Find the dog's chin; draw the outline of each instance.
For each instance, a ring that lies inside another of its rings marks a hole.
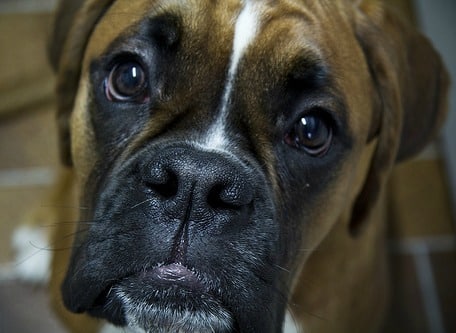
[[[142,273],[136,276],[126,278],[110,288],[110,295],[107,300],[107,306],[110,310],[123,315],[123,324],[134,332],[160,333],[171,332],[222,332],[233,332],[233,319],[231,313],[225,308],[220,300],[210,292],[208,288],[198,279],[194,273],[184,267],[177,264],[173,264],[165,266],[157,267],[150,271]],[[122,310],[112,308],[112,304],[118,304]]]
[[[166,300],[165,304],[155,303],[151,304],[146,301],[136,300],[132,300],[124,291],[118,290],[118,296],[123,300],[127,325],[134,332],[155,332],[159,333],[178,332],[186,333],[195,332],[232,332],[232,321],[230,313],[223,308],[216,300],[208,298],[195,302],[190,306],[184,306],[173,301]],[[165,291],[163,295],[168,294]]]

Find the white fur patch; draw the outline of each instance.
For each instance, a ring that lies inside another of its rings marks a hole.
[[[293,320],[292,315],[288,312],[287,311],[283,327],[283,333],[304,333],[303,329],[298,327],[296,322]],[[99,332],[100,333],[141,333],[145,331],[140,329],[134,330],[132,330],[128,328],[123,328],[117,327],[107,323],[103,326]]]
[[[248,47],[253,41],[257,35],[259,23],[259,10],[258,5],[251,0],[246,0],[244,6],[236,20],[234,32],[234,37],[229,70],[220,108],[220,114],[216,122],[211,127],[209,131],[204,145],[211,149],[222,149],[227,146],[225,138],[225,126],[228,110],[233,89],[234,80],[236,75],[239,64]]]
[[[28,226],[22,226],[15,231],[12,237],[12,244],[15,254],[15,261],[11,263],[2,266],[0,272],[2,280],[9,279],[18,279],[27,282],[44,284],[48,281],[50,268],[51,254],[48,248],[48,241],[46,231],[39,228],[35,228]]]
[[[253,0],[247,0],[246,4],[238,17],[236,21],[232,55],[229,75],[230,77],[234,76],[240,61],[247,48],[252,42],[254,40],[257,33],[259,22],[259,14],[258,9],[252,1]]]
[[[121,327],[117,327],[111,324],[107,323],[106,324],[102,326],[99,332],[100,333],[141,333],[139,332],[135,332],[129,329],[130,328]]]
[[[292,314],[288,311],[287,311],[285,319],[283,326],[283,333],[304,333],[303,329],[299,327],[298,328],[298,323],[293,319]]]
[[[155,304],[148,304],[132,300],[132,298],[119,288],[115,292],[120,300],[121,300],[125,310],[126,321],[131,332],[142,333],[155,332],[157,328],[149,327],[154,319],[167,322],[166,330],[158,328],[157,332],[222,332],[229,331],[232,326],[232,317],[226,310],[220,307],[212,307],[211,311],[203,311],[184,309],[177,310],[167,306],[159,306]]]

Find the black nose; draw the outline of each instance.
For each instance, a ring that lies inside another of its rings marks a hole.
[[[231,220],[252,203],[254,195],[254,188],[247,168],[239,161],[215,152],[203,151],[190,148],[169,148],[159,153],[147,162],[143,162],[140,171],[143,184],[152,196],[156,198],[162,207],[174,219],[187,219],[191,222],[202,222],[210,220],[221,220],[213,217],[224,215],[224,221]]]

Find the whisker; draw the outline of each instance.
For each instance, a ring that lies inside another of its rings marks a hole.
[[[288,273],[291,274],[291,271],[279,265],[275,264],[273,265],[283,271]]]
[[[149,198],[130,207],[129,209],[131,209],[131,210],[136,208],[144,204],[153,201],[151,200],[153,199]]]
[[[51,204],[47,205],[41,205],[38,207],[44,208],[61,209],[69,209],[80,210],[84,211],[89,210],[89,207],[72,205],[62,205]]]
[[[72,220],[74,221],[68,220],[70,221],[63,221],[47,224],[43,224],[39,227],[43,228],[48,229],[59,227],[61,225],[87,225],[89,226],[94,225],[99,221],[86,221]]]
[[[14,267],[16,267],[22,265],[26,262],[32,258],[36,256],[42,252],[47,251],[52,252],[52,249],[51,249],[47,247],[40,247],[36,245],[35,245],[31,242],[28,243],[37,250],[27,256],[19,260],[14,262]]]

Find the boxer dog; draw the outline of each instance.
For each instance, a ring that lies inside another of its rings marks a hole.
[[[369,332],[379,329],[387,299],[387,284],[384,242],[384,219],[380,197],[393,164],[417,153],[437,133],[445,112],[448,80],[441,60],[428,41],[395,14],[384,2],[373,0],[180,0],[63,0],[57,15],[50,55],[58,76],[58,120],[62,158],[76,187],[79,213],[77,225],[62,222],[54,236],[54,243],[71,251],[56,251],[53,262],[52,285],[56,306],[73,332],[96,332],[103,319],[122,329],[143,332],[287,332],[291,321],[295,330],[307,332]],[[69,192],[69,184],[60,187]]]

